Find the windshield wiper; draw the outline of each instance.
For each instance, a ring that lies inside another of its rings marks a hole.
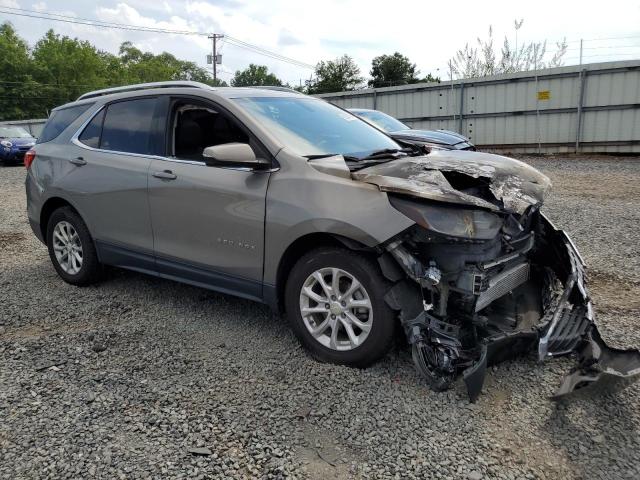
[[[341,156],[347,161],[356,161],[360,160],[359,157],[352,156],[339,153],[330,153],[328,154],[322,154],[308,155],[304,156],[309,160],[313,160],[331,157],[334,156]]]
[[[347,165],[351,171],[359,170],[371,166],[412,155],[418,154],[419,152],[412,148],[403,148],[399,149],[393,148],[388,148],[375,151],[364,157],[359,157],[337,153],[306,155],[305,157],[310,160],[326,158],[339,155],[343,157]]]
[[[401,158],[407,156],[411,154],[415,154],[415,150],[410,148],[403,148],[399,149],[393,148],[386,148],[388,149],[377,150],[366,156],[361,158],[360,160],[371,160],[387,158]]]
[[[330,156],[343,156],[346,160],[358,162],[359,161],[374,160],[388,158],[401,158],[408,155],[417,153],[415,149],[409,148],[388,148],[375,151],[364,157],[358,157],[351,155],[347,155],[339,153],[315,154],[311,155],[307,155],[304,157],[310,160],[332,157]]]

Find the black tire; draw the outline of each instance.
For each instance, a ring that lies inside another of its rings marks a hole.
[[[53,212],[48,221],[47,226],[47,244],[51,261],[58,275],[67,283],[78,286],[84,286],[92,284],[100,280],[102,273],[102,267],[98,260],[93,240],[85,223],[75,210],[69,207],[61,207]],[[62,221],[68,222],[73,228],[77,232],[82,249],[82,264],[78,272],[73,274],[65,272],[55,254],[53,244],[54,228]]]
[[[396,313],[386,304],[384,297],[391,285],[383,276],[376,261],[363,254],[340,248],[327,247],[311,251],[300,258],[291,271],[285,287],[285,304],[286,314],[294,332],[302,344],[316,360],[323,362],[345,365],[352,367],[363,368],[375,362],[385,355],[392,346],[396,324]],[[305,325],[300,309],[300,293],[305,281],[314,272],[320,269],[330,267],[339,268],[354,276],[363,286],[370,298],[373,314],[371,329],[361,345],[346,351],[338,351],[323,345],[314,338]]]

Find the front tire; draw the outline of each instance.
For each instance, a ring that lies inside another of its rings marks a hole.
[[[80,216],[71,207],[63,207],[54,211],[47,223],[47,244],[51,261],[58,275],[66,282],[78,286],[84,286],[94,283],[100,279],[102,271],[101,265],[98,260],[93,240],[86,225]]]
[[[295,334],[311,355],[319,361],[363,368],[375,362],[388,352],[393,342],[396,319],[394,311],[386,304],[384,297],[390,285],[381,273],[376,262],[363,254],[340,248],[322,248],[308,253],[299,259],[291,271],[285,288],[285,305],[288,318]]]

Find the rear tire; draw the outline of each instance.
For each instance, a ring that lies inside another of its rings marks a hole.
[[[310,252],[301,257],[291,270],[285,289],[285,299],[286,315],[297,337],[314,358],[320,361],[362,368],[374,363],[388,352],[393,342],[396,323],[396,314],[385,302],[384,297],[390,286],[380,271],[377,263],[366,255],[341,248],[321,248]]]
[[[85,286],[94,283],[100,279],[102,274],[102,267],[98,260],[93,240],[85,223],[75,210],[69,207],[61,207],[53,212],[47,223],[47,244],[51,261],[57,273],[65,282],[78,286]]]

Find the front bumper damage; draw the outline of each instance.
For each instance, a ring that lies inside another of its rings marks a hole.
[[[393,285],[385,298],[388,305],[398,311],[417,368],[433,390],[445,390],[458,376],[463,376],[471,402],[480,395],[488,366],[523,353],[537,351],[540,361],[557,356],[575,354],[579,361],[554,395],[556,399],[623,388],[640,378],[640,353],[636,350],[616,350],[605,345],[597,329],[590,297],[586,286],[584,262],[568,236],[549,222],[539,211],[552,184],[546,176],[529,165],[514,159],[480,152],[436,151],[424,156],[399,158],[349,172],[352,179],[374,185],[387,194],[391,205],[416,224],[382,245],[379,261],[383,273]]]
[[[477,263],[470,274],[457,272],[447,283],[446,275],[436,268],[436,261],[426,266],[397,241],[388,245],[387,250],[408,276],[420,286],[416,290],[401,282],[388,294],[387,303],[399,311],[416,366],[434,390],[444,390],[461,374],[466,385],[470,401],[475,402],[481,393],[488,366],[536,350],[540,362],[552,357],[576,354],[578,362],[551,398],[558,399],[620,390],[640,379],[640,352],[636,350],[618,350],[605,345],[595,323],[594,312],[585,279],[585,264],[574,245],[565,232],[554,227],[543,215],[536,212],[537,226],[514,250],[493,260]],[[473,294],[472,304],[466,306],[465,315],[451,308],[452,301],[468,302],[469,295],[452,298],[450,291],[462,287]],[[422,297],[421,308],[409,307],[418,289]],[[387,262],[382,259],[381,264],[389,279],[395,275]]]
[[[566,252],[566,258],[570,265],[570,275],[566,282],[559,304],[549,311],[550,321],[540,331],[540,338],[538,344],[538,354],[540,361],[550,357],[576,353],[578,358],[577,364],[564,379],[552,398],[559,400],[566,396],[586,396],[611,393],[622,390],[640,378],[640,351],[633,349],[622,350],[607,346],[597,329],[592,303],[585,282],[585,263],[571,240],[564,231],[557,229],[546,219],[548,225]]]

